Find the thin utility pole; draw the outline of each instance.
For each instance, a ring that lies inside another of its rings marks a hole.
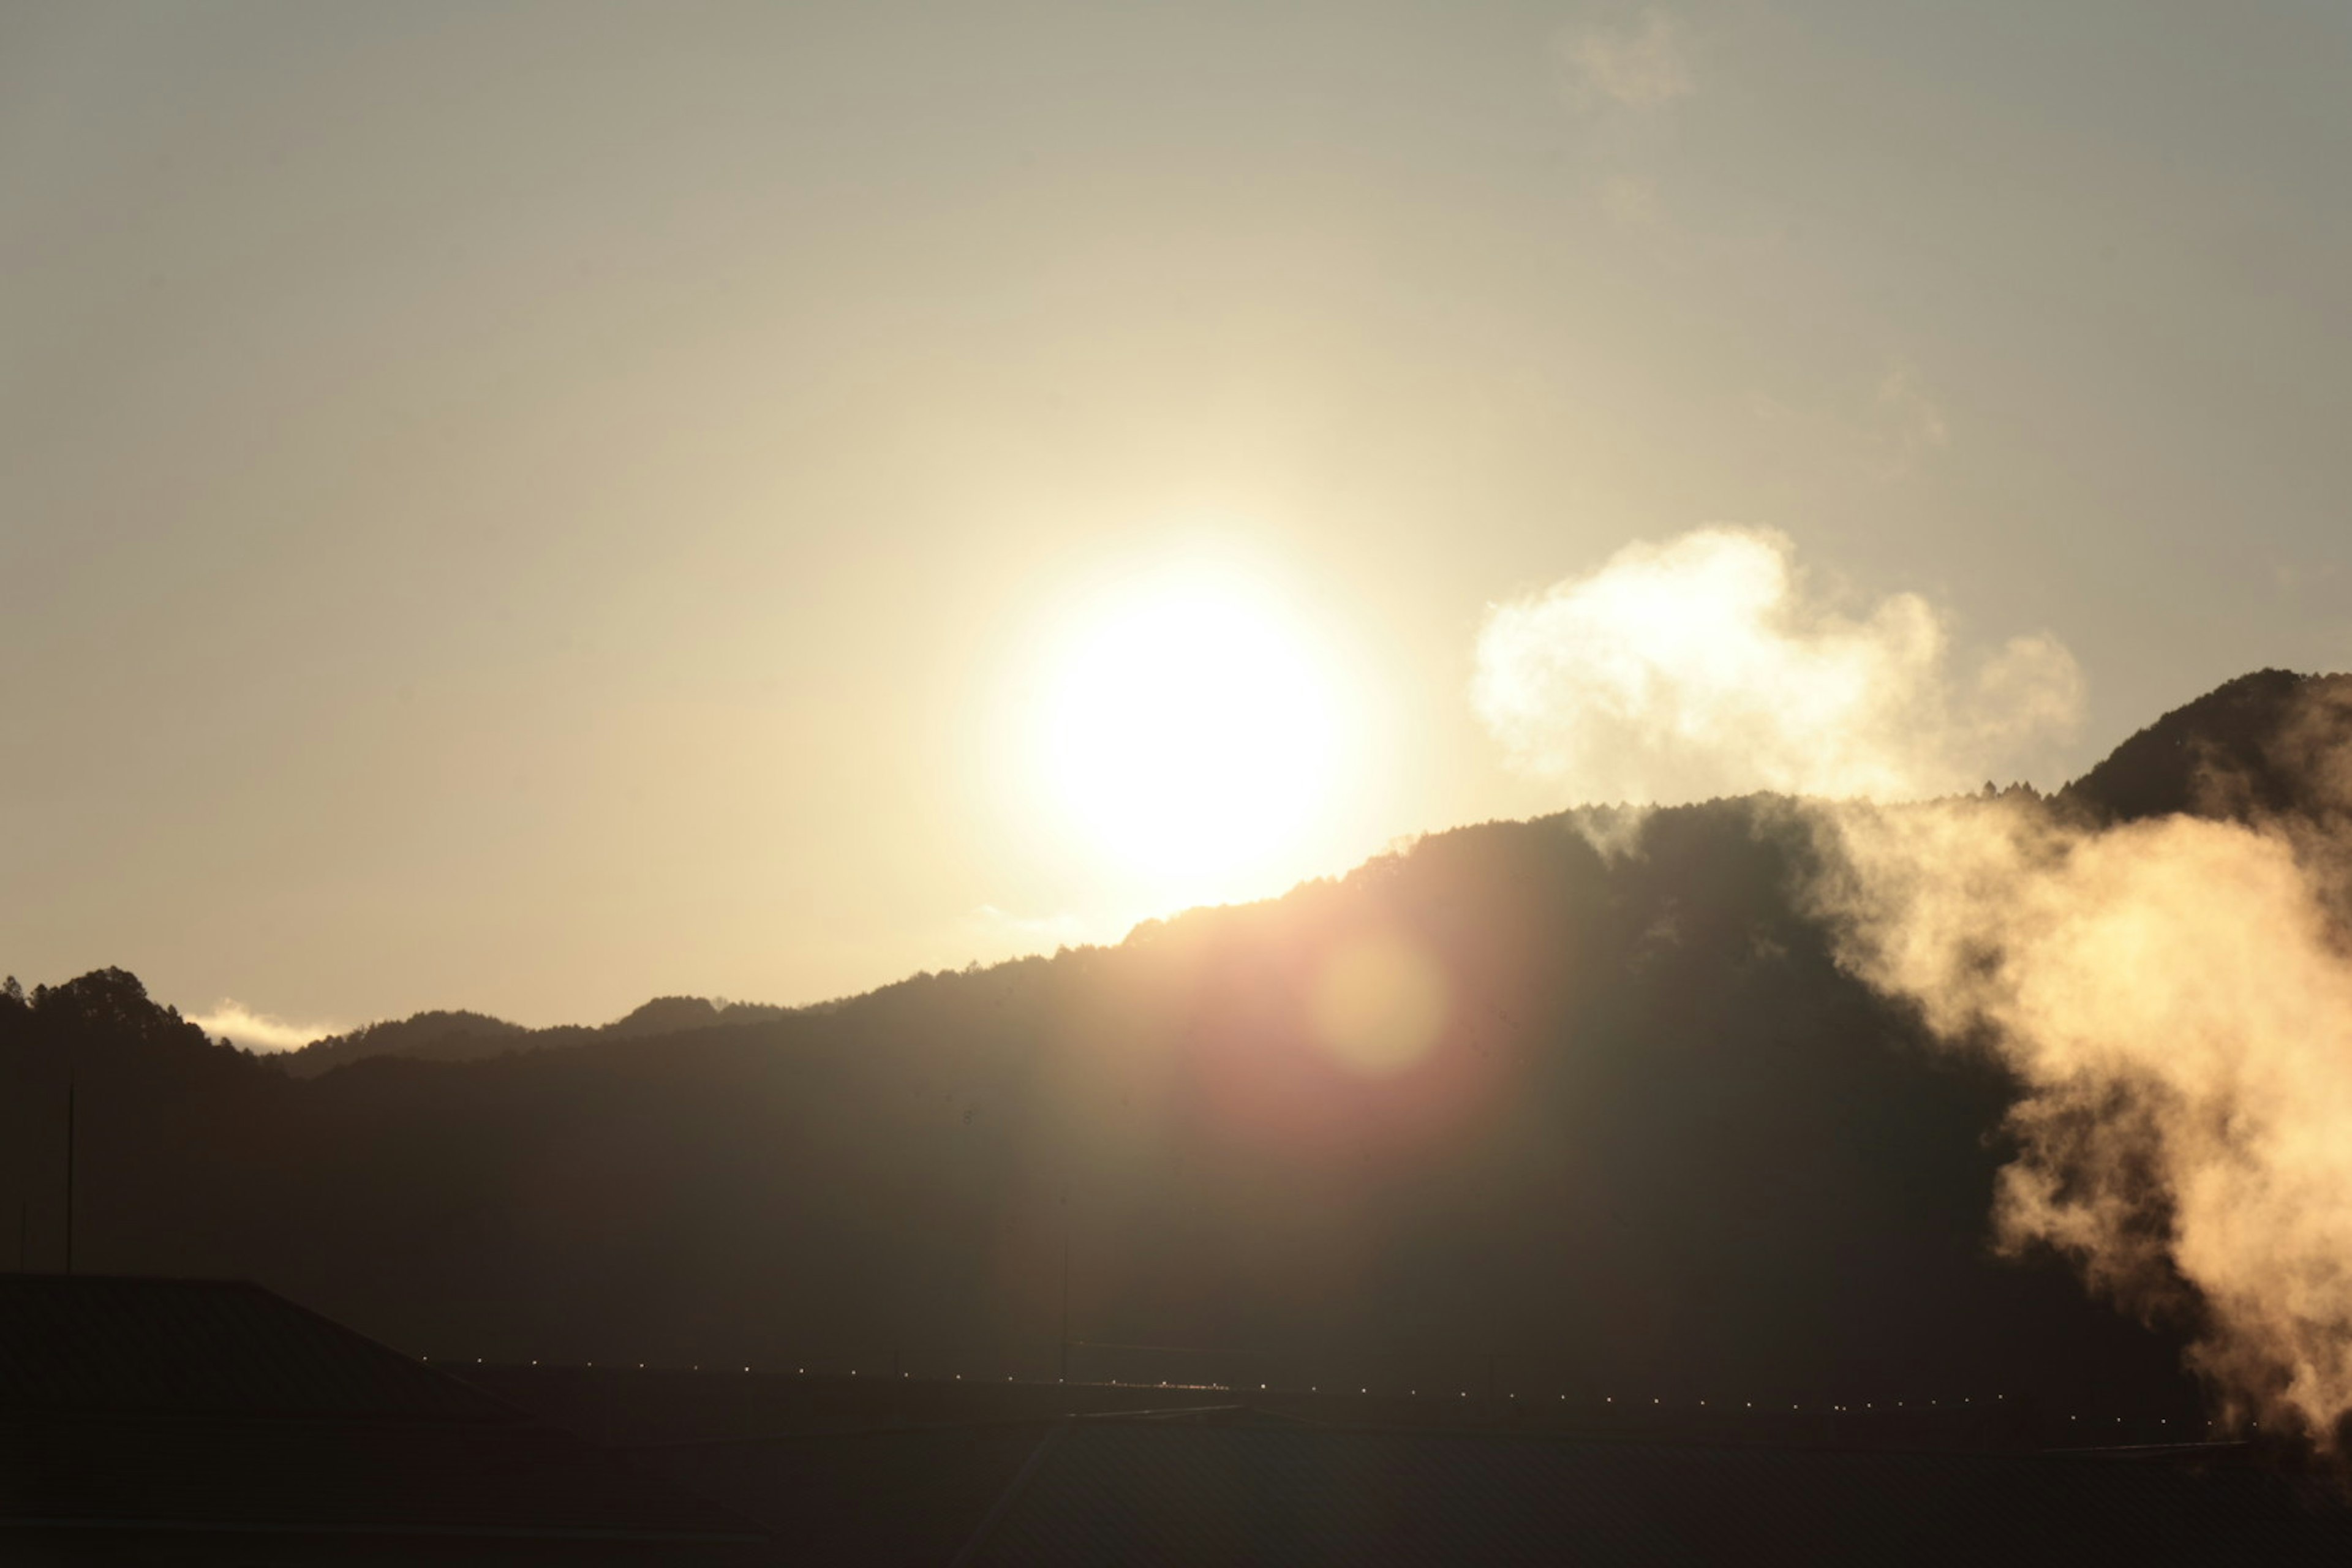
[[[74,1272],[75,1173],[76,1167],[75,1146],[77,1116],[75,1079],[69,1071],[67,1129],[66,1164],[65,1273],[69,1276]]]
[[[1071,1213],[1069,1205],[1069,1184],[1066,1173],[1059,1198],[1063,1219],[1064,1239],[1061,1288],[1061,1327],[1059,1383],[1065,1386],[1068,1381],[1070,1340],[1069,1295],[1071,1247]]]

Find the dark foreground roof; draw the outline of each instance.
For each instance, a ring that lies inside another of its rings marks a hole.
[[[768,1560],[758,1527],[674,1484],[250,1284],[0,1275],[0,1563],[728,1563]]]
[[[677,1447],[662,1456],[672,1474],[763,1520],[803,1563],[1059,1565],[1248,1563],[1379,1564],[1954,1563],[2004,1564],[2339,1563],[2352,1560],[2352,1516],[2323,1488],[2255,1468],[2064,1456],[1866,1452],[1629,1443],[1460,1432],[1346,1430],[1270,1424],[1224,1412],[1196,1425],[1111,1417]]]
[[[0,1409],[310,1417],[356,1416],[412,1420],[511,1422],[516,1409],[251,1283],[229,1281],[16,1274],[0,1276]]]

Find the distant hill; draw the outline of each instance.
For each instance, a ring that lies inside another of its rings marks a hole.
[[[401,1020],[374,1023],[343,1035],[325,1037],[270,1059],[297,1078],[311,1078],[360,1060],[388,1055],[431,1061],[473,1061],[516,1052],[581,1044],[598,1037],[635,1037],[760,1021],[782,1016],[789,1009],[761,1005],[715,1002],[699,997],[672,996],[650,1000],[620,1019],[598,1027],[561,1026],[537,1030],[484,1015],[462,1011],[428,1011]]]
[[[603,1026],[598,1032],[610,1037],[640,1037],[676,1033],[698,1028],[725,1026],[766,1021],[787,1016],[793,1009],[773,1005],[685,996],[665,996],[649,1001],[620,1019]]]
[[[422,1011],[404,1020],[376,1022],[342,1035],[325,1037],[272,1058],[294,1077],[310,1078],[357,1060],[393,1054],[425,1060],[457,1061],[475,1060],[517,1049],[533,1032],[519,1025],[470,1011]]]
[[[1786,801],[1759,796],[1655,811],[1626,853],[1596,850],[1601,819],[1584,812],[1444,832],[1279,899],[1148,922],[1120,944],[908,980],[822,1009],[740,1009],[667,997],[600,1029],[531,1031],[474,1015],[427,1015],[310,1048],[294,1073],[213,1045],[114,970],[0,1004],[0,1203],[18,1202],[37,1266],[59,1256],[65,1075],[79,1075],[79,1256],[94,1269],[253,1278],[414,1352],[497,1361],[713,1363],[1055,1375],[1066,1275],[1076,1377],[1474,1384],[1491,1377],[1592,1397],[1927,1399],[2003,1393],[2060,1411],[2192,1407],[2177,1359],[2188,1325],[2141,1326],[2088,1297],[2061,1263],[1993,1260],[1987,1232],[2008,1085],[1991,1067],[1928,1047],[1911,1017],[1848,978],[1790,896],[1815,849]],[[2263,673],[2166,716],[2064,792],[2084,811],[2118,816],[2263,798],[2259,767],[2337,686]],[[1437,978],[1442,1025],[1425,1058],[1365,1071],[1327,1044],[1330,978],[1366,947],[1414,953]],[[2242,798],[2210,793],[2245,758],[2257,771]]]
[[[2185,813],[2244,820],[2296,810],[2314,815],[2344,808],[2344,799],[2315,800],[2309,794],[2315,781],[2326,781],[2332,770],[2310,766],[2314,758],[2340,751],[2352,737],[2352,675],[2306,676],[2273,668],[2241,677],[2165,715],[2116,747],[2112,753],[2060,794],[2103,820],[2120,821]]]

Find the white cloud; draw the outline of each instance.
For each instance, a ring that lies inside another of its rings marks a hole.
[[[1837,401],[1796,405],[1760,395],[1751,400],[1751,411],[1785,462],[1810,468],[1830,482],[1883,484],[1905,480],[1953,443],[1950,423],[1922,373],[1915,365],[1894,360],[1866,393],[1857,386]]]
[[[190,1020],[215,1037],[225,1037],[240,1047],[259,1052],[278,1052],[296,1049],[316,1039],[343,1032],[343,1026],[331,1023],[299,1023],[256,1011],[233,999],[223,999],[208,1013],[186,1015]]]
[[[1927,451],[1943,449],[1949,444],[1949,431],[1945,416],[1915,368],[1899,364],[1891,368],[1881,381],[1877,399],[1888,421],[1887,441],[1904,465]]]
[[[1895,594],[1857,619],[1816,600],[1795,565],[1791,542],[1776,532],[1720,528],[1697,531],[1663,544],[1631,543],[1596,570],[1490,611],[1477,646],[1472,696],[1478,713],[1519,767],[1566,784],[1570,803],[1658,803],[1763,791],[1841,797],[1905,798],[1960,790],[2006,769],[2024,748],[2066,731],[2078,717],[2083,684],[2073,656],[2047,635],[2015,637],[1963,678],[1953,670],[1947,618],[1918,594]]]
[[[1669,13],[1654,9],[1646,12],[1636,25],[1621,28],[1591,26],[1562,37],[1559,49],[1582,87],[1619,104],[1637,108],[1657,108],[1691,94],[1696,85],[1686,55],[1682,27]]]
[[[1603,212],[1615,224],[1629,230],[1646,231],[1657,229],[1663,219],[1663,207],[1657,186],[1653,179],[1618,173],[1601,179],[1598,192]]]

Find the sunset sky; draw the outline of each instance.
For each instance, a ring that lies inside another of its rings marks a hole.
[[[1339,872],[1407,834],[1573,805],[1587,776],[1663,800],[1725,788],[1938,781],[1937,772],[1727,774],[1666,754],[1649,771],[1563,773],[1477,689],[1481,639],[1531,626],[1549,585],[1662,560],[1801,570],[1810,604],[1899,639],[1910,604],[1930,609],[1962,673],[2020,646],[2080,674],[2079,721],[2038,729],[2015,768],[2053,785],[2162,710],[2252,668],[2352,665],[2352,13],[2340,5],[105,5],[0,6],[0,958],[28,984],[120,963],[191,1013],[242,1005],[310,1026],[464,1005],[535,1024],[604,1019],[661,992],[805,1003],[929,969],[1118,935],[1137,917]]]

